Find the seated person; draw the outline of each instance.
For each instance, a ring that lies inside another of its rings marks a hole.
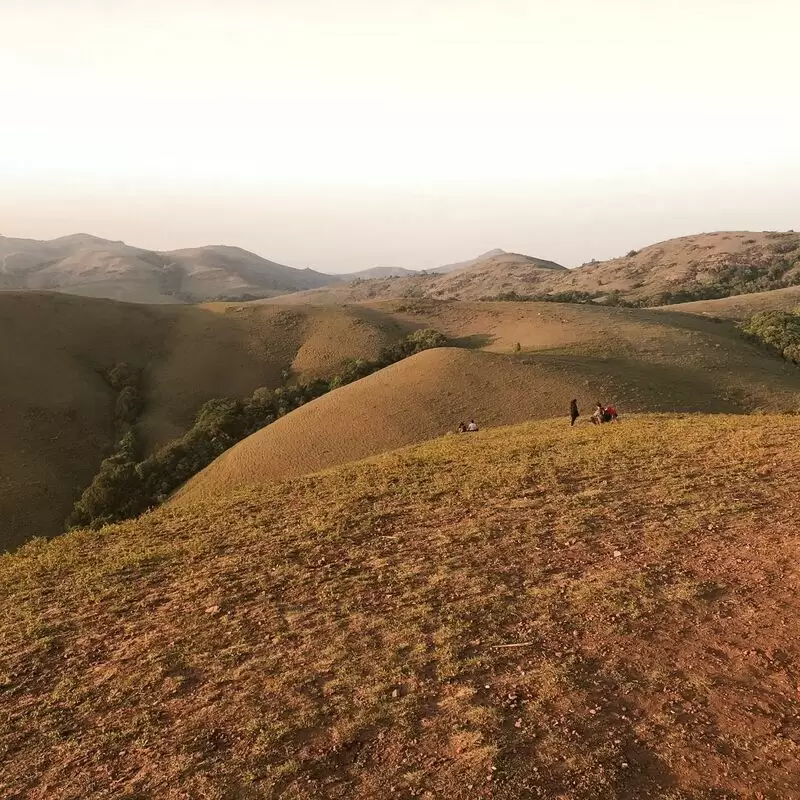
[[[467,426],[463,421],[459,423],[457,430],[458,433],[462,433],[467,431]]]
[[[478,430],[478,426],[474,420],[471,420],[467,427],[467,431],[470,432],[477,432]]]

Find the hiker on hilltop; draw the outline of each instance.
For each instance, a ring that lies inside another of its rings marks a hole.
[[[576,399],[573,399],[570,404],[570,410],[571,426],[574,426],[577,419],[580,416]]]
[[[605,416],[607,422],[618,422],[618,414],[616,408],[612,405],[610,405],[605,408]]]
[[[592,424],[601,424],[606,421],[605,416],[606,412],[602,404],[598,401],[596,405],[595,409],[591,417]]]
[[[463,421],[459,423],[457,430],[458,433],[462,433],[467,432],[467,426]]]
[[[478,426],[474,420],[471,420],[467,427],[467,431],[470,432],[476,432],[479,430]]]

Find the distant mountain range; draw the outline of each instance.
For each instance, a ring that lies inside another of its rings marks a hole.
[[[533,299],[537,298],[616,305],[658,306],[760,292],[800,285],[800,234],[789,232],[715,232],[677,238],[628,252],[625,256],[601,262],[593,261],[569,270],[552,262],[502,251],[492,251],[472,261],[450,265],[428,273],[326,286],[276,298],[274,302],[287,303],[342,304],[375,300],[426,298],[441,300]]]
[[[800,234],[789,232],[718,232],[678,238],[629,252],[626,256],[569,270],[554,262],[495,248],[472,259],[422,271],[398,267],[378,267],[348,274],[331,275],[308,269],[298,269],[271,261],[240,248],[218,245],[162,252],[148,250],[82,233],[48,241],[0,237],[0,290],[46,290],[150,304],[281,298],[278,302],[334,304],[393,298],[479,299],[552,296],[559,299],[650,305],[691,301],[800,285]]]
[[[263,297],[320,287],[331,283],[332,277],[309,269],[300,270],[270,261],[237,247],[212,246],[163,252],[152,251],[84,234],[78,234],[48,241],[41,241],[0,237],[0,289],[60,291],[80,295],[144,303],[189,303],[232,297]]]
[[[335,285],[345,285],[355,281],[419,276],[422,272],[400,267],[378,267],[346,274],[326,274],[310,269],[298,269],[274,262],[237,247],[217,245],[168,251],[153,251],[86,234],[77,234],[46,241],[0,237],[0,290],[45,290],[149,304],[192,303],[216,300],[240,300],[270,297]],[[487,258],[504,254],[503,250],[493,250],[474,259],[428,271],[432,273],[446,273],[469,267]]]

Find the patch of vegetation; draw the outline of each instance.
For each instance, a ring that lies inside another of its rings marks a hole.
[[[531,295],[521,294],[514,290],[500,293],[494,296],[482,298],[481,300],[507,302],[540,302],[571,303],[584,304],[592,302],[607,295],[601,292],[590,292],[578,290],[572,290],[546,294],[541,294]]]
[[[800,308],[794,312],[769,311],[759,312],[750,317],[742,327],[744,331],[780,354],[783,358],[796,364],[800,364]]]
[[[135,466],[141,455],[141,446],[135,424],[144,408],[141,370],[125,362],[120,362],[105,374],[106,381],[117,393],[114,411],[114,418],[116,430],[116,443],[113,453],[102,462],[99,470],[92,483],[76,502],[67,521],[67,527],[87,525],[93,523],[100,525],[130,516],[129,510],[136,505],[136,498],[128,495],[127,488],[135,478]],[[119,510],[120,516],[108,513],[107,509],[113,507]]]
[[[137,434],[133,423],[143,407],[139,386],[138,373],[128,365],[119,365],[109,373],[109,381],[114,388],[118,388],[117,417],[122,426],[118,443],[113,454],[103,461],[95,478],[76,503],[67,521],[67,527],[99,528],[106,524],[131,518],[162,502],[180,486],[233,445],[300,406],[333,390],[424,350],[448,345],[448,339],[435,329],[424,329],[413,332],[395,344],[382,349],[376,360],[355,359],[346,361],[338,374],[329,380],[318,380],[275,389],[259,388],[247,399],[220,398],[209,400],[201,407],[192,426],[184,436],[169,443],[142,461]]]

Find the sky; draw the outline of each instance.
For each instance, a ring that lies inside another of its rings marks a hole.
[[[156,250],[211,244],[238,245],[276,261],[335,273],[383,265],[428,268],[498,247],[574,266],[676,236],[711,230],[800,229],[800,114],[796,33],[800,28],[800,3],[790,0],[297,0],[0,0],[0,235],[43,239],[82,231]]]

